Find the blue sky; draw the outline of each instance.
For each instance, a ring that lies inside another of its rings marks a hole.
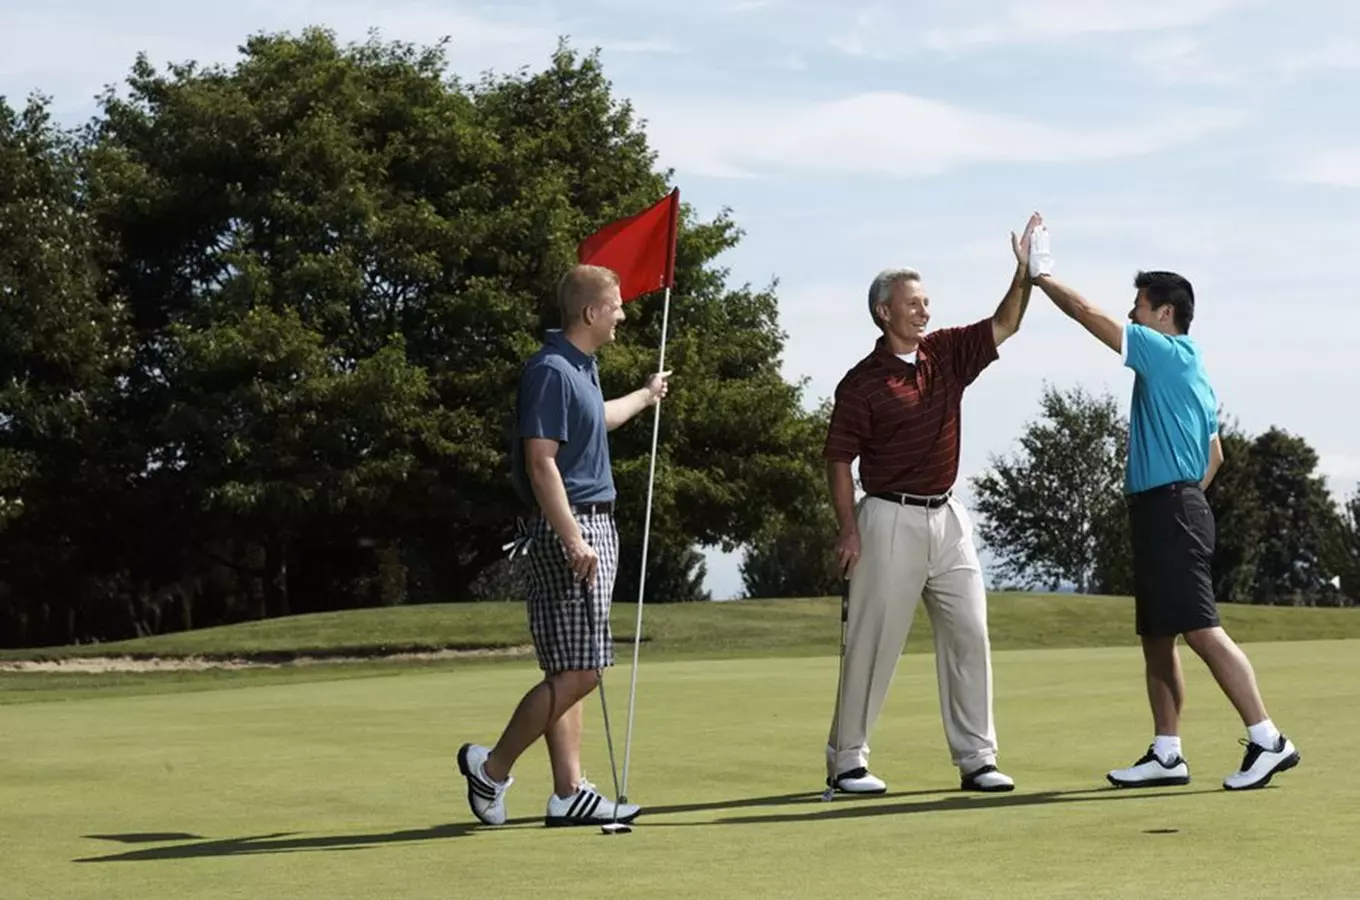
[[[250,0],[210,6],[137,0],[114,5],[77,0],[32,4],[0,0],[0,92],[13,102],[40,88],[70,123],[91,115],[99,88],[122,78],[141,49],[155,61],[230,61],[246,34],[321,24],[352,40],[377,27],[386,38],[431,42],[448,34],[453,68],[465,74],[545,65],[560,35],[582,49],[598,46],[618,94],[632,98],[664,165],[674,167],[683,198],[707,216],[729,207],[747,236],[724,260],[734,283],[778,284],[788,377],[809,377],[813,400],[826,395],[876,338],[862,301],[869,279],[883,266],[920,268],[932,297],[935,325],[967,323],[990,313],[1004,291],[1012,265],[1007,236],[1037,207],[1050,222],[1058,275],[1117,316],[1126,313],[1137,268],[1174,268],[1193,280],[1200,303],[1194,328],[1221,399],[1249,431],[1277,425],[1306,438],[1318,451],[1334,491],[1348,494],[1360,479],[1360,368],[1353,359],[1360,309],[1351,253],[1360,241],[1360,5],[1333,0],[1123,0],[1003,0],[830,3],[789,0],[582,0],[527,4]],[[1022,331],[970,390],[965,402],[961,486],[996,454],[1011,452],[1045,382],[1112,391],[1126,409],[1131,377],[1111,354],[1036,294]],[[709,586],[720,599],[741,590],[735,557],[711,554]]]

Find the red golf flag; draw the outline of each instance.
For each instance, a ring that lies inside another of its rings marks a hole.
[[[618,274],[620,281],[620,296],[625,303],[656,290],[673,285],[679,201],[679,189],[675,188],[664,198],[641,212],[611,222],[582,241],[578,247],[578,262],[606,267]]]

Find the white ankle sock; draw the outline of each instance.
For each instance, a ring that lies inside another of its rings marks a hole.
[[[1271,750],[1275,749],[1278,744],[1281,735],[1279,731],[1269,718],[1248,728],[1249,737],[1252,742]]]
[[[1178,735],[1155,735],[1152,752],[1163,762],[1168,763],[1180,756],[1182,751],[1181,740]]]

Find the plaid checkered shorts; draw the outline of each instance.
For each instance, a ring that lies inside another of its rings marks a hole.
[[[540,516],[530,525],[526,572],[529,626],[540,668],[548,674],[569,670],[593,670],[614,665],[614,644],[610,624],[609,611],[618,562],[618,533],[613,515],[604,511],[575,515],[584,539],[598,553],[599,561],[594,585],[588,589],[572,571],[563,545],[546,518]]]

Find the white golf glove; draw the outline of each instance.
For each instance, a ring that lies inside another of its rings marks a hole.
[[[1050,244],[1050,238],[1046,225],[1040,225],[1033,230],[1030,238],[1029,267],[1030,278],[1034,278],[1043,275],[1051,275],[1053,270],[1053,261]]]

